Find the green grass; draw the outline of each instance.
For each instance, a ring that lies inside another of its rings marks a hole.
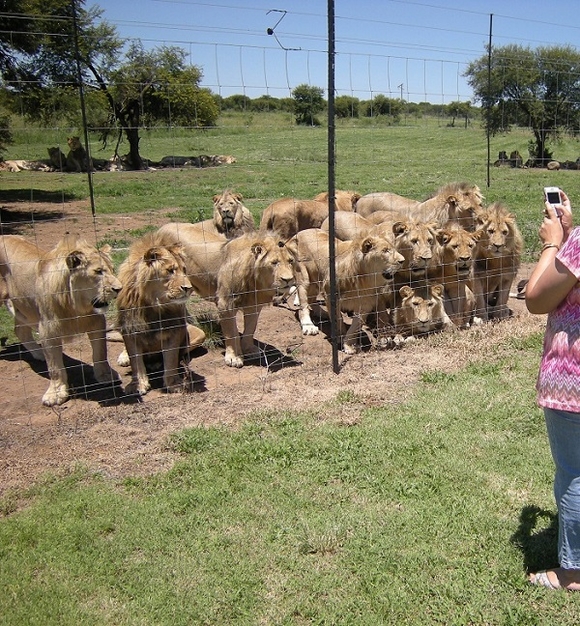
[[[221,119],[219,128],[204,131],[177,129],[144,131],[140,146],[142,156],[156,160],[167,154],[231,154],[237,157],[237,164],[211,168],[118,173],[98,172],[94,175],[95,204],[98,215],[138,212],[152,214],[172,208],[176,219],[197,221],[211,216],[213,195],[228,187],[240,192],[257,220],[266,206],[275,199],[284,196],[310,198],[326,188],[328,143],[326,128],[296,127],[287,113],[253,114],[229,114]],[[447,182],[463,179],[478,184],[484,192],[487,202],[502,201],[516,214],[531,256],[537,249],[537,231],[542,209],[542,188],[548,184],[563,187],[573,200],[580,197],[580,174],[575,171],[549,172],[543,169],[491,168],[491,181],[487,188],[487,145],[484,133],[478,123],[468,128],[449,127],[437,120],[408,118],[404,124],[393,126],[373,120],[338,121],[336,132],[336,187],[365,193],[384,190],[422,199]],[[88,198],[88,179],[82,175],[21,172],[13,174],[4,173],[0,201],[12,199],[52,201],[56,203]],[[67,129],[41,132],[36,128],[18,127],[15,131],[16,144],[11,147],[5,158],[45,158],[47,146],[54,144],[58,135],[66,142]],[[493,138],[491,145],[492,161],[500,151],[517,149],[526,156],[530,133],[525,129],[516,129],[510,134]],[[579,139],[567,138],[552,146],[555,157],[561,160],[575,160],[580,152]],[[109,156],[112,146],[103,151],[95,141],[92,150],[94,156]],[[121,144],[120,153],[127,152],[127,144]]]
[[[0,625],[181,625],[426,624],[577,625],[576,596],[533,588],[525,583],[525,571],[555,564],[556,522],[552,491],[552,467],[542,415],[535,405],[534,388],[542,337],[535,335],[515,338],[489,351],[485,359],[452,374],[426,369],[408,402],[370,408],[351,390],[345,387],[333,401],[311,412],[291,413],[284,410],[255,414],[236,427],[192,428],[176,434],[169,443],[181,456],[173,470],[148,478],[129,477],[121,482],[79,467],[59,479],[48,475],[28,490],[6,493],[0,500]],[[165,137],[144,137],[141,153],[153,159],[165,154],[232,153],[238,164],[203,170],[95,174],[97,213],[140,212],[177,208],[184,219],[210,210],[212,194],[230,186],[241,192],[257,218],[269,201],[286,194],[309,198],[326,187],[326,134],[324,129],[298,129],[282,116],[227,116],[221,128],[203,133],[176,132]],[[480,129],[447,128],[431,120],[414,120],[405,127],[343,123],[337,129],[337,187],[367,192],[385,189],[420,198],[449,180],[470,180],[481,186],[489,202],[502,199],[516,214],[532,259],[541,213],[541,188],[548,183],[562,186],[573,199],[580,198],[580,172],[492,169],[492,185],[486,190],[486,141]],[[87,197],[85,176],[23,172],[3,175],[0,200],[51,198],[56,202]],[[22,129],[9,157],[39,158],[55,136]],[[491,153],[518,148],[525,155],[528,133],[520,131],[494,141]],[[569,139],[556,149],[556,157],[576,159],[577,142]],[[11,322],[4,310],[0,314],[0,336]],[[344,423],[334,417],[347,411],[358,418]],[[119,239],[140,236],[141,232],[119,233]]]
[[[333,402],[309,413],[269,412],[255,415],[237,428],[192,428],[175,435],[170,443],[182,458],[171,471],[152,477],[113,481],[79,468],[64,479],[48,479],[26,492],[3,499],[4,519],[0,520],[0,622],[7,625],[126,624],[422,624],[577,624],[577,607],[572,595],[535,589],[525,582],[524,570],[555,562],[555,514],[551,493],[552,469],[541,412],[535,407],[532,384],[537,368],[541,336],[513,341],[513,356],[494,356],[451,376],[429,372],[406,404],[368,409],[346,388]],[[326,419],[335,404],[361,414],[355,425],[341,425]]]

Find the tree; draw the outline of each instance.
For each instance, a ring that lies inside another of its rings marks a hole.
[[[530,156],[536,165],[542,165],[553,158],[547,144],[551,137],[555,139],[561,131],[577,132],[580,125],[580,53],[570,46],[541,47],[534,49],[511,44],[501,47],[494,47],[490,56],[492,72],[488,73],[488,55],[483,56],[469,64],[465,74],[477,100],[481,102],[484,109],[483,113],[486,130],[492,134],[509,131],[513,123],[526,121],[532,131],[534,139],[531,145]]]
[[[454,127],[456,118],[460,117],[464,118],[465,128],[467,128],[469,123],[469,119],[471,107],[470,101],[463,102],[459,101],[452,101],[447,107],[448,115],[452,117],[451,126]]]
[[[403,110],[404,102],[399,99],[388,98],[382,94],[377,94],[372,100],[365,102],[365,117],[375,117],[380,115],[385,116],[391,116],[396,123],[398,121]]]
[[[335,98],[335,113],[338,118],[359,118],[359,108],[360,100],[356,97],[344,95],[346,96],[339,96]]]
[[[301,84],[292,91],[293,107],[296,123],[300,125],[307,125],[316,126],[320,125],[320,121],[317,119],[316,115],[324,110],[325,106],[325,102],[323,98],[323,89],[318,87]]]

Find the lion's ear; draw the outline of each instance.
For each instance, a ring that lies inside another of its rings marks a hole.
[[[402,221],[398,221],[393,224],[392,229],[394,235],[397,236],[405,233],[408,229],[408,227],[406,223]]]
[[[444,245],[448,243],[451,237],[451,233],[449,231],[441,230],[437,232],[437,241],[442,245]]]
[[[155,262],[160,260],[163,255],[161,248],[154,247],[147,250],[144,255],[143,258],[146,264],[150,265]]]
[[[221,197],[219,194],[215,194],[212,198],[212,199],[214,203],[218,201],[217,200]]]
[[[400,288],[399,292],[402,297],[405,298],[412,296],[414,294],[414,290],[409,286],[405,285]]]
[[[110,245],[108,244],[106,244],[100,248],[100,252],[104,253],[105,254],[110,254],[110,253],[112,249]]]
[[[67,267],[71,270],[76,269],[86,263],[86,257],[84,253],[80,251],[72,251],[67,255],[66,260]]]
[[[455,206],[460,203],[455,195],[449,195],[446,200],[447,203],[451,205]]]
[[[369,253],[375,246],[375,241],[374,239],[370,237],[366,237],[362,242],[361,247],[361,251],[365,254]]]
[[[431,288],[431,292],[434,296],[439,297],[441,297],[443,293],[443,288],[441,284],[433,284]]]
[[[243,197],[241,193],[235,193],[233,194],[232,194],[234,198],[240,202],[243,200]]]
[[[264,251],[264,247],[262,242],[256,242],[251,246],[251,250],[252,254],[256,257],[260,256]]]

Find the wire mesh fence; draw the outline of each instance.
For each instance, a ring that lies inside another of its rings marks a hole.
[[[511,299],[523,290],[522,263],[534,261],[542,204],[541,189],[549,181],[575,192],[576,135],[555,144],[562,154],[552,169],[526,168],[531,126],[504,104],[495,111],[513,132],[489,137],[483,130],[486,110],[476,106],[466,78],[470,62],[456,59],[459,51],[449,46],[436,54],[393,54],[392,44],[369,37],[348,41],[346,34],[357,18],[341,18],[335,71],[336,181],[328,181],[328,139],[324,97],[328,67],[328,42],[319,27],[313,35],[311,25],[296,33],[285,31],[286,11],[273,10],[260,17],[268,24],[268,45],[211,41],[142,40],[168,55],[172,45],[180,48],[178,74],[169,80],[158,66],[147,86],[128,73],[106,83],[101,73],[83,70],[84,103],[74,81],[55,82],[36,122],[30,123],[30,85],[6,80],[3,87],[20,109],[10,128],[16,140],[3,161],[0,256],[0,295],[7,305],[2,317],[5,361],[24,361],[14,379],[28,397],[30,372],[45,379],[44,404],[59,407],[71,394],[107,402],[146,394],[150,386],[175,391],[247,382],[243,369],[250,363],[270,371],[294,367],[331,367],[331,345],[341,348],[341,361],[357,351],[399,349],[406,339],[448,329],[469,331],[474,325],[509,318]],[[336,281],[330,281],[328,205],[335,205]],[[482,13],[472,23],[479,36],[487,35],[489,16]],[[133,60],[152,60],[146,48],[137,48]],[[558,74],[562,80],[578,80],[568,69]],[[214,106],[217,114],[213,124],[203,122]],[[302,103],[309,116],[298,120],[298,104]],[[485,58],[483,45],[472,56]],[[336,313],[335,329],[327,320]]]

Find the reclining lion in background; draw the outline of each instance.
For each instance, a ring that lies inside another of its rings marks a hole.
[[[187,312],[186,303],[192,291],[192,286],[186,274],[185,258],[181,244],[163,245],[159,233],[147,234],[131,246],[127,257],[119,269],[119,276],[123,286],[117,299],[117,324],[122,334],[127,354],[120,354],[119,364],[126,365],[127,356],[131,367],[132,380],[125,389],[125,393],[145,395],[151,386],[147,373],[144,356],[161,353],[163,360],[163,387],[168,393],[183,389],[179,373],[180,354],[191,350],[203,343],[205,336],[202,330],[187,324]]]
[[[328,192],[319,193],[313,200],[302,200],[294,198],[282,198],[271,203],[263,212],[260,223],[260,230],[271,230],[276,232],[282,240],[288,240],[298,232],[310,228],[319,228],[328,215],[329,210],[328,199]],[[336,190],[335,195],[335,211],[353,211],[360,195],[352,191]]]
[[[16,336],[35,359],[46,361],[50,380],[49,386],[41,401],[47,406],[61,405],[69,398],[67,375],[63,360],[63,342],[86,332],[92,346],[94,376],[99,383],[116,383],[120,378],[107,362],[106,329],[105,313],[109,304],[117,295],[122,285],[114,274],[108,246],[98,250],[81,239],[66,235],[51,251],[45,251],[19,235],[0,236],[0,296],[14,316]],[[37,330],[39,343],[34,340],[32,330]]]
[[[272,302],[273,296],[287,293],[302,280],[303,273],[297,261],[297,249],[291,242],[285,243],[271,233],[258,231],[244,234],[228,241],[218,236],[204,233],[190,224],[169,223],[160,228],[158,232],[166,246],[178,242],[183,245],[187,274],[195,290],[200,296],[213,301],[217,306],[221,327],[225,342],[225,363],[233,367],[243,367],[245,357],[256,358],[260,353],[259,348],[254,345],[254,335],[261,309]],[[241,336],[237,326],[236,317],[239,310],[243,314],[244,328]]]

